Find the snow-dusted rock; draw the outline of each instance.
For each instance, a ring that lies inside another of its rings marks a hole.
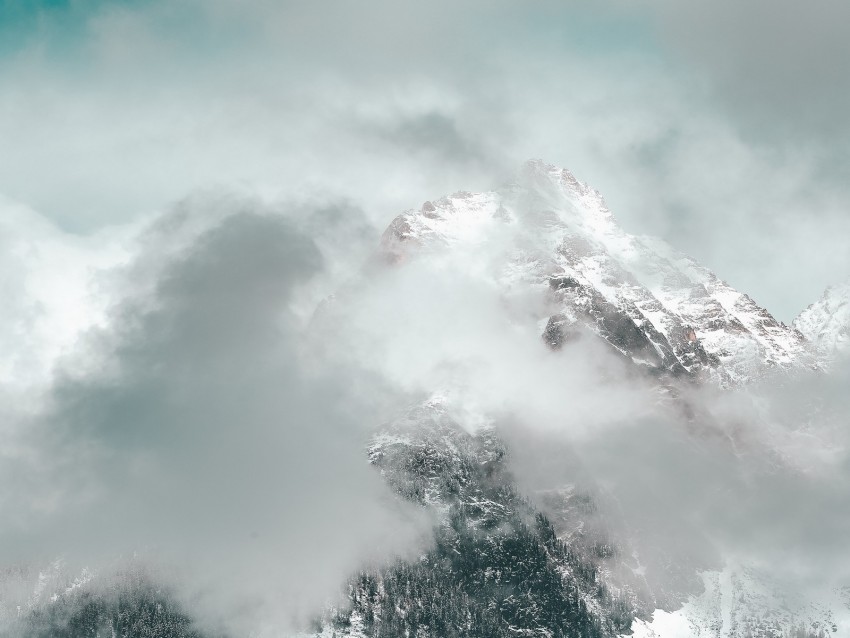
[[[633,638],[767,638],[793,636],[817,638],[829,636],[844,636],[850,628],[850,612],[842,598],[842,591],[823,587],[817,590],[815,599],[811,594],[804,596],[790,590],[757,569],[743,565],[730,564],[721,570],[702,573],[705,588],[702,594],[692,597],[681,608],[671,612],[657,610],[650,621],[636,620],[632,627]]]
[[[569,171],[535,160],[525,163],[514,182],[496,191],[476,194],[461,192],[424,204],[421,209],[407,211],[394,220],[382,237],[383,252],[393,261],[402,260],[417,252],[435,252],[452,246],[471,255],[490,252],[489,264],[496,249],[505,255],[494,275],[506,289],[516,285],[536,286],[555,306],[544,337],[554,348],[575,328],[589,328],[634,362],[669,375],[711,379],[723,385],[745,383],[769,369],[814,365],[800,330],[782,324],[747,296],[731,287],[706,268],[657,239],[627,234],[618,224],[599,193],[576,179]]]
[[[850,352],[850,281],[827,288],[822,298],[805,309],[793,322],[794,327],[804,335],[812,344],[819,358],[827,363],[836,357]]]

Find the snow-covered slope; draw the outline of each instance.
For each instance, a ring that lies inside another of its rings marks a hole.
[[[636,620],[632,627],[633,638],[769,638],[791,636],[812,637],[845,636],[850,629],[850,612],[847,605],[846,591],[821,587],[815,597],[801,598],[799,592],[791,593],[784,587],[756,569],[742,565],[729,565],[722,570],[703,573],[704,591],[673,612],[656,610],[651,621]]]
[[[813,344],[818,356],[827,362],[835,357],[850,352],[850,280],[844,284],[828,287],[822,298],[804,310],[793,322],[794,327],[799,331]]]
[[[536,160],[526,163],[512,184],[496,191],[476,194],[460,192],[403,213],[393,221],[382,238],[383,251],[393,260],[404,259],[417,250],[433,251],[451,244],[471,254],[492,251],[496,244],[506,255],[494,275],[506,289],[518,285],[536,286],[550,301],[554,310],[548,320],[544,336],[554,349],[580,329],[590,329],[636,363],[666,375],[712,379],[724,385],[747,382],[768,369],[813,365],[802,333],[779,322],[744,293],[739,292],[693,260],[657,239],[630,235],[619,226],[599,193],[576,179],[569,171]]]

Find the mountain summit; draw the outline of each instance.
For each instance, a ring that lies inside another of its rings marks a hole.
[[[690,258],[658,239],[628,234],[618,224],[601,195],[566,170],[534,159],[524,165],[510,184],[496,191],[481,193],[458,192],[399,215],[383,235],[383,250],[392,260],[403,259],[412,251],[461,244],[460,250],[472,251],[490,233],[508,234],[512,245],[497,277],[506,288],[521,283],[539,289],[548,299],[553,312],[545,318],[544,337],[553,349],[585,330],[597,334],[625,357],[657,374],[715,381],[724,386],[745,383],[773,368],[787,369],[815,365],[803,334],[796,328],[784,325],[751,299]]]
[[[584,475],[581,447],[558,449],[551,476],[536,476],[547,455],[532,440],[541,434],[530,424],[521,423],[519,433],[474,406],[453,406],[451,396],[464,394],[464,387],[449,387],[445,397],[439,393],[378,429],[367,448],[370,461],[400,496],[436,513],[435,546],[414,562],[397,564],[379,572],[364,572],[349,583],[350,607],[325,620],[321,637],[412,636],[542,636],[676,638],[687,636],[820,638],[839,629],[832,590],[815,599],[787,596],[770,571],[715,555],[709,532],[678,515],[659,484],[651,487],[640,466],[625,479],[650,493],[627,492],[645,506],[659,498],[658,528],[649,533],[637,519],[619,521],[621,498],[602,488],[606,476]],[[535,160],[526,163],[507,186],[486,193],[457,192],[398,215],[383,234],[380,253],[393,266],[422,259],[495,287],[512,317],[536,320],[543,341],[551,350],[568,349],[571,340],[597,339],[650,379],[650,387],[668,390],[678,411],[665,423],[699,459],[704,453],[723,466],[723,476],[713,475],[692,496],[701,517],[705,489],[736,494],[759,470],[797,472],[781,445],[800,433],[813,448],[815,431],[784,431],[753,412],[743,412],[732,426],[709,410],[691,408],[685,386],[706,388],[705,404],[734,393],[724,392],[775,373],[819,369],[832,342],[840,342],[847,297],[835,289],[791,328],[706,268],[657,239],[628,234],[618,224],[601,195],[564,169]],[[629,466],[628,456],[649,450],[647,475],[674,462],[683,451],[632,414],[635,436],[626,443],[599,438],[615,448],[615,465]],[[581,402],[579,392],[565,381],[558,418]],[[535,488],[513,475],[523,454],[534,467]],[[536,371],[520,368],[517,375],[532,375]]]

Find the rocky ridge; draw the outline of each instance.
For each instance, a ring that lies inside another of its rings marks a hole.
[[[546,321],[545,338],[555,348],[582,328],[592,331],[633,362],[661,375],[713,381],[725,386],[749,382],[770,369],[790,369],[817,365],[800,330],[777,321],[769,312],[693,260],[655,238],[634,236],[622,230],[599,193],[576,179],[569,171],[536,160],[526,163],[513,182],[500,190],[478,194],[459,192],[403,213],[390,224],[382,239],[383,252],[392,260],[404,259],[414,252],[458,245],[458,250],[476,250],[492,234],[509,235],[510,250],[497,276],[505,287],[523,285],[536,287],[550,298],[554,310]]]

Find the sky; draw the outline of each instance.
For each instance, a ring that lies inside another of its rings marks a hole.
[[[826,0],[805,8],[792,0],[615,2],[471,0],[466,2],[209,0],[51,2],[0,0],[0,430],[0,562],[50,563],[61,552],[73,575],[83,564],[108,573],[110,559],[134,551],[174,567],[200,618],[255,630],[291,623],[326,603],[351,571],[395,557],[414,557],[428,546],[431,521],[396,498],[364,461],[362,443],[371,428],[443,386],[456,388],[467,415],[507,415],[526,425],[527,456],[517,455],[517,477],[531,486],[564,478],[535,473],[560,462],[559,445],[582,451],[590,471],[652,529],[672,510],[729,549],[769,565],[795,547],[797,579],[847,581],[850,568],[840,556],[850,527],[844,508],[849,493],[844,369],[827,383],[798,380],[720,398],[710,392],[692,399],[714,415],[722,441],[740,436],[739,423],[749,423],[746,463],[723,447],[702,449],[657,421],[655,394],[628,381],[620,365],[591,347],[557,359],[541,344],[538,317],[545,310],[524,291],[505,297],[486,274],[505,257],[497,241],[476,256],[459,253],[382,272],[372,260],[383,230],[398,213],[457,190],[481,191],[502,185],[530,157],[563,166],[600,191],[626,231],[663,237],[788,322],[828,286],[850,277],[850,157],[850,45],[847,4]],[[788,462],[789,472],[776,472],[773,454]],[[608,386],[586,371],[600,367]]]
[[[850,252],[843,247],[850,225],[847,173],[850,87],[844,70],[850,60],[846,5],[835,0],[804,7],[790,0],[712,3],[573,1],[429,3],[327,0],[311,3],[219,0],[51,2],[4,0],[0,5],[0,196],[76,238],[135,222],[195,193],[218,188],[270,199],[349,201],[380,230],[400,211],[455,190],[483,190],[498,185],[526,159],[538,158],[567,167],[602,193],[627,231],[660,236],[700,261],[786,322],[850,272]]]

